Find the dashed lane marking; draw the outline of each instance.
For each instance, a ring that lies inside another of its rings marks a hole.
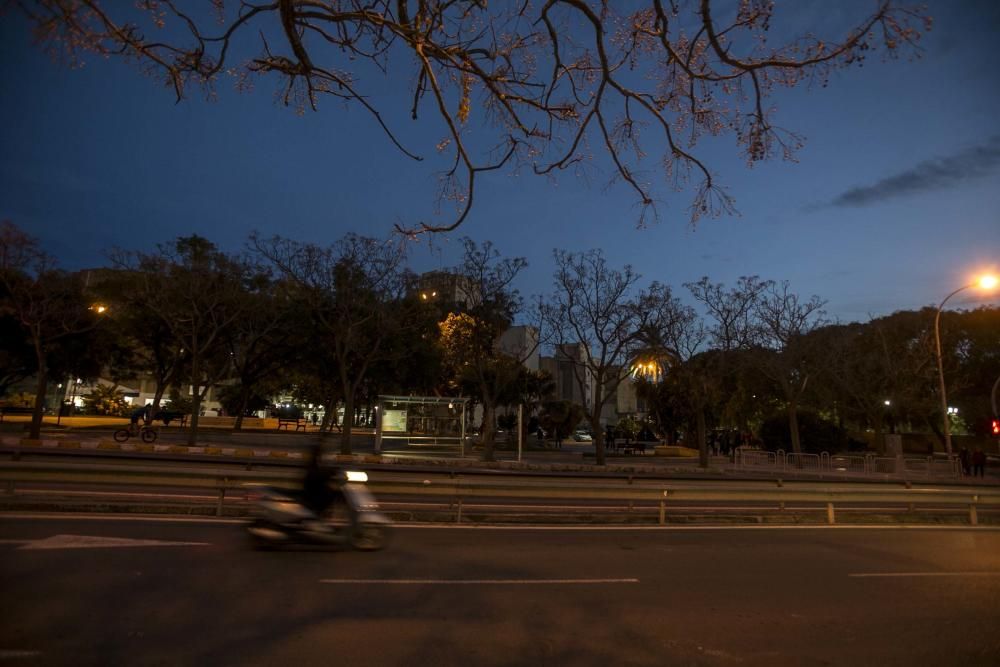
[[[33,658],[41,655],[40,651],[26,650],[9,650],[0,649],[0,660],[28,658]]]
[[[559,585],[614,584],[630,584],[641,583],[638,578],[598,578],[596,579],[321,579],[319,583],[342,585],[371,585],[375,584],[396,585]]]
[[[847,576],[853,578],[910,578],[933,577],[1000,577],[1000,572],[976,571],[969,571],[967,572],[902,572],[880,573],[852,573]]]
[[[21,546],[18,550],[42,550],[92,548],[151,547],[208,546],[210,543],[200,542],[168,541],[145,539],[139,539],[76,535],[57,535],[50,537],[31,541]]]

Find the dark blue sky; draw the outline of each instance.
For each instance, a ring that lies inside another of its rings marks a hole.
[[[531,264],[519,286],[526,295],[550,291],[553,248],[583,250],[601,246],[615,265],[630,262],[647,278],[676,286],[704,275],[725,283],[747,274],[790,281],[797,291],[827,298],[829,314],[848,320],[934,303],[982,269],[1000,270],[1000,51],[1000,1],[930,1],[935,28],[922,40],[925,56],[915,62],[870,60],[863,68],[837,72],[828,87],[800,87],[775,97],[780,124],[807,137],[796,163],[773,161],[748,170],[728,140],[704,145],[699,152],[735,198],[739,216],[704,220],[692,230],[685,212],[690,199],[664,189],[656,194],[666,202],[660,224],[637,230],[633,195],[623,187],[605,188],[609,174],[598,161],[588,183],[565,173],[556,184],[531,174],[495,174],[482,181],[473,216],[454,234],[414,247],[412,267],[423,271],[456,264],[459,236],[492,240],[504,254],[526,256]],[[171,91],[122,62],[91,58],[76,71],[54,63],[31,42],[20,16],[0,17],[0,91],[4,121],[0,126],[0,215],[36,235],[69,269],[104,264],[103,251],[113,245],[142,250],[177,236],[198,232],[227,249],[238,249],[252,230],[327,244],[348,231],[386,237],[395,222],[414,222],[430,211],[436,182],[432,170],[401,157],[367,115],[327,101],[319,112],[299,115],[275,102],[273,81],[264,79],[252,93],[238,93],[224,83],[215,102],[195,94],[176,105]],[[799,21],[819,23],[838,20],[825,1],[794,3]],[[409,80],[404,76],[387,83],[369,79],[387,102],[402,99]],[[834,14],[865,16],[873,2],[838,3]],[[437,140],[405,128],[404,135],[424,144]],[[408,106],[399,105],[389,118],[403,124]]]

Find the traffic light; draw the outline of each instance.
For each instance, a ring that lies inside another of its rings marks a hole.
[[[993,436],[1000,436],[1000,419],[994,418],[992,421],[992,426],[991,431]]]

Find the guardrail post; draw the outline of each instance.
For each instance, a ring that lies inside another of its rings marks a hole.
[[[223,485],[219,490],[216,511],[216,516],[223,516],[223,508],[225,497],[226,490],[225,485],[225,479]]]
[[[970,525],[978,525],[978,518],[976,504],[979,496],[973,496],[972,501],[969,506],[969,517]]]
[[[462,519],[463,502],[460,496],[457,501],[456,523],[461,523]]]
[[[827,502],[827,518],[828,524],[833,525],[835,524],[835,517],[834,506],[832,502]]]
[[[659,505],[659,525],[665,525],[666,511],[666,503],[665,499],[661,498]]]

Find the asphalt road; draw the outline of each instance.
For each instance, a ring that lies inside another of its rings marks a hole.
[[[390,549],[376,553],[329,551],[256,552],[248,549],[239,525],[140,520],[0,518],[0,664],[22,665],[560,665],[1000,665],[1000,531],[985,529],[787,529],[761,528],[578,530],[399,528]],[[195,544],[137,544],[113,540],[152,540]]]

